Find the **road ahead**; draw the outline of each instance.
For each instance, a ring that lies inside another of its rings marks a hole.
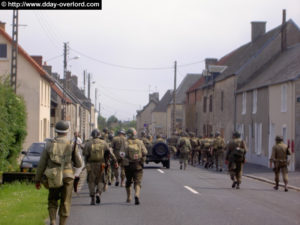
[[[69,225],[164,225],[202,225],[279,225],[300,224],[300,193],[292,190],[286,193],[281,189],[280,191],[274,191],[271,185],[258,181],[243,177],[243,182],[240,190],[231,189],[231,182],[226,172],[218,173],[211,170],[190,167],[185,171],[179,170],[178,161],[172,161],[170,170],[166,170],[155,164],[150,164],[144,171],[144,177],[142,185],[141,198],[141,205],[135,207],[134,203],[129,204],[125,203],[126,195],[125,188],[111,186],[107,192],[103,193],[100,206],[89,206],[90,200],[88,193],[87,185],[85,184],[82,189],[79,196],[74,196],[72,204],[71,215],[68,222]]]

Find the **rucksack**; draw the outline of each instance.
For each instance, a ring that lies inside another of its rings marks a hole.
[[[245,150],[242,148],[241,144],[242,142],[240,141],[235,142],[236,144],[236,146],[233,151],[233,158],[235,162],[240,162],[244,161]]]
[[[192,148],[194,149],[195,148],[198,146],[198,142],[196,138],[191,138],[190,140]]]
[[[93,140],[92,142],[90,155],[89,160],[93,162],[103,162],[104,160],[104,154],[105,146],[104,142],[100,141],[101,142],[96,142]]]
[[[142,159],[142,153],[138,145],[138,142],[134,140],[128,140],[128,158],[132,161],[138,161]]]

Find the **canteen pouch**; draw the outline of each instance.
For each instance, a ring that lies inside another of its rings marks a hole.
[[[60,167],[55,167],[53,168],[47,168],[44,173],[47,178],[48,182],[48,187],[51,188],[58,188],[63,186],[63,169]]]

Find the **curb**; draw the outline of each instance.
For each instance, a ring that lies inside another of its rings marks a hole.
[[[261,177],[250,175],[244,175],[242,176],[246,177],[260,181],[271,184],[275,185],[275,182],[271,180]],[[300,193],[300,188],[295,186],[289,185],[287,185],[288,188],[294,190],[299,191]],[[279,183],[279,186],[284,187],[284,184],[283,183]]]

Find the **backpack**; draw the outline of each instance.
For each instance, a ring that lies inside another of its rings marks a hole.
[[[194,149],[198,146],[198,142],[196,138],[191,138],[190,140],[192,148]]]
[[[138,142],[134,140],[128,140],[128,157],[130,161],[138,161],[142,159],[142,153],[138,145]]]
[[[210,139],[204,139],[203,141],[203,145],[205,149],[206,149],[210,148],[211,144],[209,140]]]
[[[105,146],[104,142],[100,141],[101,142],[97,141],[97,142],[93,140],[92,142],[90,154],[89,160],[93,162],[103,162],[104,160],[104,152]]]
[[[186,138],[181,138],[180,141],[179,145],[180,153],[187,153],[191,150],[188,148],[189,142],[188,144],[188,139]]]
[[[237,146],[233,149],[233,158],[235,162],[240,162],[244,161],[245,150],[242,148],[241,147],[242,141],[237,141],[235,142]]]

